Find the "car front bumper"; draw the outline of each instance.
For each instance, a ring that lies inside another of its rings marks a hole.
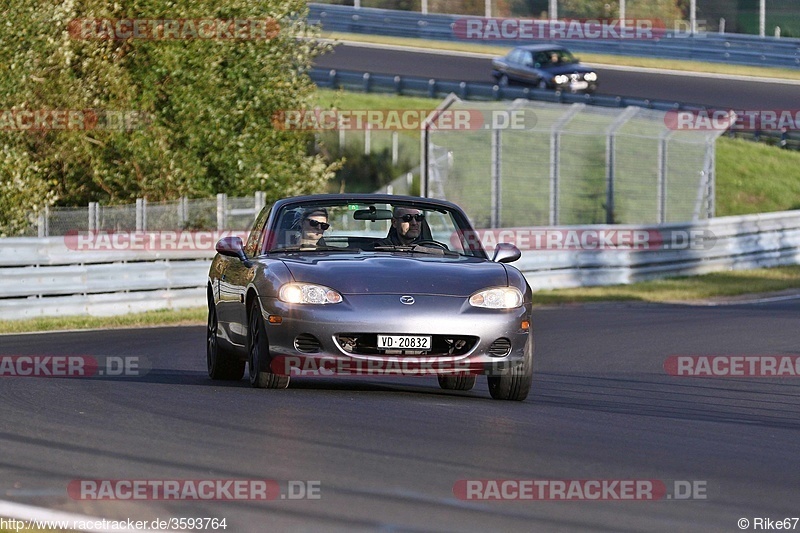
[[[501,373],[522,363],[530,333],[531,304],[508,310],[477,309],[468,303],[467,298],[435,295],[414,295],[414,305],[402,305],[399,294],[374,294],[370,295],[344,295],[342,303],[323,305],[294,305],[272,298],[260,298],[263,318],[266,322],[271,361],[271,366],[260,370],[292,375],[304,368],[310,371],[301,375],[363,374],[422,374]],[[355,334],[367,337],[381,334],[402,335],[429,335],[436,339],[470,338],[470,345],[463,350],[397,351],[372,350],[368,353],[356,353],[345,348],[340,339]],[[509,348],[503,356],[497,352],[498,341]]]

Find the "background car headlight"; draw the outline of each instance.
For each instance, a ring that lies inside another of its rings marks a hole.
[[[494,309],[509,309],[521,306],[523,302],[523,298],[522,294],[517,288],[511,287],[500,287],[481,291],[474,294],[470,297],[469,302],[472,306]]]
[[[554,79],[555,83],[559,84],[563,84],[567,83],[569,79],[568,76],[564,75],[556,75]]]
[[[328,287],[314,284],[300,283],[289,283],[282,286],[279,292],[279,299],[284,302],[298,304],[334,304],[342,301],[342,297],[340,293]]]
[[[589,72],[584,75],[584,80],[586,81],[593,82],[597,80],[597,74],[594,72]]]

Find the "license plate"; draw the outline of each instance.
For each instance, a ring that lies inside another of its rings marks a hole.
[[[431,347],[431,336],[407,335],[387,335],[379,334],[377,340],[377,347],[380,349],[417,350],[429,350]]]
[[[588,82],[584,81],[578,81],[570,83],[570,87],[571,89],[576,90],[584,89],[588,88]]]

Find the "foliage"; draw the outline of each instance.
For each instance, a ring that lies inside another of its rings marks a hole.
[[[85,117],[100,117],[99,126],[108,125],[108,117],[135,119],[118,128],[0,130],[0,234],[15,234],[24,224],[27,211],[47,205],[82,205],[88,202],[127,203],[140,196],[155,202],[184,195],[199,197],[223,191],[236,196],[266,190],[268,201],[288,195],[320,191],[333,170],[319,157],[308,155],[309,135],[273,129],[270,117],[279,110],[307,108],[315,90],[306,73],[314,56],[327,46],[307,39],[319,32],[302,21],[307,8],[302,0],[249,0],[165,2],[158,0],[137,0],[121,3],[104,0],[66,0],[59,2],[12,0],[1,11],[5,22],[0,27],[0,65],[6,74],[0,78],[0,111],[18,114],[26,110],[85,110]],[[269,19],[276,19],[281,31],[272,39],[134,39],[118,40],[76,39],[68,30],[71,20],[89,18],[118,19]]]

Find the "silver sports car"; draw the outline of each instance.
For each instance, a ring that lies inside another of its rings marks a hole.
[[[525,400],[531,388],[534,344],[531,317],[531,290],[521,272],[506,264],[520,258],[519,250],[511,244],[498,244],[490,261],[463,211],[451,202],[415,197],[388,195],[340,194],[284,198],[261,211],[245,244],[234,235],[218,241],[208,280],[207,365],[211,379],[241,380],[247,365],[251,385],[261,388],[287,388],[291,376],[376,375],[436,375],[443,389],[470,390],[479,375],[487,375],[490,394],[494,399]]]

